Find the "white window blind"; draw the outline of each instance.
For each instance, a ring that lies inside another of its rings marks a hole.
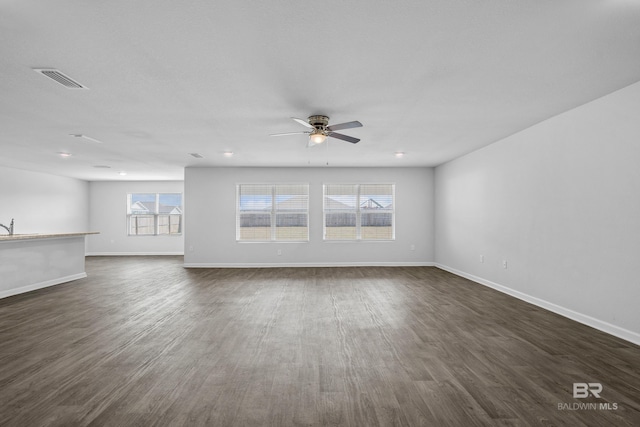
[[[395,184],[324,184],[323,189],[324,196],[323,207],[323,234],[325,240],[393,240],[395,236],[395,202],[394,198],[395,190]]]
[[[308,220],[308,210],[309,188],[308,184],[237,184],[236,241],[309,241]]]
[[[129,236],[154,235],[180,235],[182,232],[182,194],[178,193],[131,193],[127,195],[127,227]]]

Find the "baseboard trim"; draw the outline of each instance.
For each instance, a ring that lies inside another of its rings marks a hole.
[[[87,252],[84,256],[183,256],[185,252]]]
[[[76,274],[53,279],[37,283],[3,291],[0,291],[0,298],[4,298],[48,287],[76,280],[87,277],[86,272]]]
[[[435,263],[436,267],[472,281],[491,288],[524,301],[555,313],[604,332],[640,346],[640,334],[592,317],[541,299],[482,278],[456,269],[439,263]]]
[[[183,263],[184,268],[277,268],[300,267],[357,267],[370,266],[391,267],[414,266],[435,266],[435,262],[348,262],[340,263],[333,262],[331,263]]]

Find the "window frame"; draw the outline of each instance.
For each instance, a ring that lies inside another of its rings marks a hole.
[[[126,233],[128,237],[146,237],[169,236],[182,236],[184,223],[183,219],[184,213],[183,208],[184,194],[180,192],[131,192],[127,194]],[[148,195],[155,195],[154,208],[154,212],[143,214],[136,214],[132,213],[132,196],[141,194]],[[160,213],[160,199],[162,195],[180,195],[180,207],[181,214]],[[153,217],[153,233],[145,234],[132,234],[131,222],[133,218],[138,218],[141,217]],[[168,233],[160,233],[160,221],[160,217],[167,217],[168,221]],[[178,227],[178,233],[171,233],[171,217],[179,216]]]
[[[310,186],[308,182],[281,182],[277,183],[265,182],[247,182],[243,183],[236,183],[236,211],[235,215],[236,223],[236,243],[308,243],[310,239],[310,214],[309,210],[310,200]],[[270,187],[271,207],[268,211],[263,210],[245,211],[240,211],[241,203],[241,190],[242,186],[257,186]],[[270,217],[269,234],[269,239],[241,239],[241,228],[240,223],[242,214],[264,214],[268,212]],[[277,224],[278,214],[289,213],[304,214],[306,219],[306,237],[303,239],[278,239],[278,226]],[[306,188],[306,209],[286,210],[278,210],[276,200],[278,193],[278,187],[285,187],[287,186],[301,186]]]
[[[396,220],[396,199],[395,195],[396,189],[396,184],[387,182],[326,182],[322,184],[322,193],[323,197],[322,204],[322,214],[323,242],[333,243],[338,242],[391,242],[396,240],[395,230]],[[362,238],[362,220],[363,210],[360,205],[365,201],[361,201],[361,192],[362,186],[367,186],[370,185],[391,186],[391,193],[392,207],[390,211],[386,210],[391,216],[391,238]],[[341,213],[351,213],[355,214],[355,238],[327,238],[327,213]],[[326,210],[327,194],[327,187],[334,185],[355,186],[356,190],[355,194],[356,198],[354,209],[342,209]]]

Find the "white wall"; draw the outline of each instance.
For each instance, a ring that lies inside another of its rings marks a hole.
[[[428,265],[433,262],[433,169],[428,168],[186,168],[185,173],[185,266],[206,266],[363,265]],[[310,241],[305,243],[237,243],[235,233],[236,183],[289,182],[310,183]],[[322,242],[322,183],[347,183],[368,182],[396,183],[396,240],[391,242]],[[277,255],[278,250],[282,250],[282,256]],[[411,245],[415,245],[415,250],[411,250]]]
[[[169,255],[182,254],[184,250],[184,235],[158,236],[127,236],[126,212],[127,208],[127,193],[183,193],[184,185],[182,181],[123,181],[109,182],[90,182],[89,223],[91,230],[100,232],[100,234],[88,236],[88,255]]]
[[[18,234],[49,233],[84,232],[89,231],[88,214],[89,187],[86,181],[36,172],[26,171],[12,168],[0,167],[0,223],[9,226],[12,217],[16,220],[14,232]],[[0,235],[7,232],[0,227]]]
[[[438,265],[636,343],[640,343],[640,166],[640,82],[539,124],[494,144],[436,168],[435,176],[436,230],[435,252]],[[507,260],[507,270],[502,267],[502,260]]]

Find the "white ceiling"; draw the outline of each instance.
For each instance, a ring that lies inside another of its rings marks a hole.
[[[495,141],[640,80],[640,0],[454,1],[450,0],[388,1],[311,1],[290,0],[142,1],[0,0],[0,165],[90,180],[182,179],[184,166],[361,166],[435,166]],[[305,135],[269,137],[271,133],[305,130],[289,118],[328,114],[332,123],[359,120],[365,127],[342,132],[362,139],[356,146],[331,138],[329,147],[306,148]],[[87,86],[90,90],[69,90],[31,69],[53,67]],[[99,145],[68,135],[81,133],[102,141]],[[230,159],[221,155],[226,149],[235,152]],[[396,151],[407,152],[401,160],[392,155]],[[60,158],[57,152],[72,152],[70,158]],[[203,154],[203,160],[189,156],[192,152]]]

